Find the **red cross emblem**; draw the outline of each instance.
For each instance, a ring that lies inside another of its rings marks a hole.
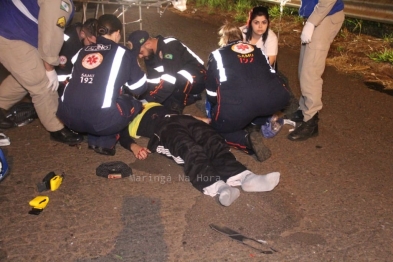
[[[249,49],[249,45],[243,44],[238,44],[237,47],[237,49],[244,51],[248,49]]]
[[[103,56],[99,53],[93,53],[85,56],[82,61],[82,66],[88,69],[93,69],[97,67],[101,64],[103,60]]]
[[[247,54],[253,52],[254,48],[253,46],[246,43],[239,43],[231,46],[231,48],[234,52],[242,54]]]

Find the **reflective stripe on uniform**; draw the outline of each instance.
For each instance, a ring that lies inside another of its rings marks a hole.
[[[70,74],[66,75],[58,75],[58,81],[60,82],[64,82],[62,81],[68,80],[66,79],[72,75]]]
[[[190,49],[185,45],[181,42],[180,42],[187,50],[192,56],[196,58],[199,63],[203,65],[204,64],[203,60]],[[163,40],[165,44],[169,43],[173,41],[178,40],[174,38],[167,38]]]
[[[223,63],[221,53],[217,50],[216,50],[212,52],[212,53],[217,63],[217,68],[219,72],[219,81],[221,82],[223,82],[227,81],[227,77],[226,74],[224,66],[223,68]]]
[[[80,52],[82,49],[80,49],[72,58],[71,60],[72,64],[76,64],[75,63],[78,57]]]
[[[155,79],[147,79],[146,81],[149,83],[157,84],[161,82],[159,81],[162,79],[158,78],[153,78]]]
[[[178,74],[182,75],[184,77],[192,84],[193,82],[193,78],[192,76],[188,71],[184,70],[180,70],[179,72],[178,70]]]
[[[172,84],[175,84],[176,82],[176,78],[168,74],[163,74],[161,77],[161,79]]]
[[[107,108],[111,106],[114,88],[115,81],[117,77],[122,60],[123,57],[126,50],[125,49],[121,47],[117,47],[116,53],[113,61],[107,85],[103,103],[102,108]]]
[[[162,66],[158,66],[160,67],[153,68],[158,72],[163,72],[164,71],[164,67]]]
[[[188,52],[196,58],[199,63],[203,65],[204,64],[203,60],[190,49],[186,46],[183,44],[183,46],[187,48]]]
[[[177,39],[169,37],[170,38],[167,38],[163,40],[165,44],[169,43],[170,42],[178,40]]]
[[[129,85],[126,83],[125,85],[131,90],[135,90],[139,88],[145,84],[146,80],[146,74],[144,74],[144,75],[140,80],[135,83],[131,85]]]
[[[206,88],[207,95],[212,96],[217,96],[217,92],[210,91],[207,89]]]

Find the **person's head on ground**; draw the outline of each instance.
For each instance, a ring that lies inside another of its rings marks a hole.
[[[114,41],[115,43],[119,43],[121,38],[122,23],[121,22],[115,15],[111,14],[104,14],[98,18],[97,33],[97,35],[99,35],[110,40]]]
[[[245,33],[246,37],[246,41],[250,41],[252,38],[257,39],[262,38],[263,43],[266,41],[270,24],[270,20],[268,10],[266,7],[261,6],[257,6],[250,10],[246,26],[247,29]]]
[[[221,47],[222,47],[228,44],[229,43],[242,40],[242,33],[240,29],[232,23],[226,22],[225,23],[223,26],[221,26],[218,33],[220,38],[218,45]]]
[[[127,47],[133,51],[138,53],[139,54],[139,58],[143,58],[147,60],[149,60],[153,58],[155,53],[157,49],[157,39],[149,36],[148,32],[141,30],[136,30],[131,33],[128,38]]]
[[[81,41],[83,44],[84,45],[88,45],[96,43],[97,32],[98,20],[94,18],[91,18],[86,20],[81,29],[79,34]]]

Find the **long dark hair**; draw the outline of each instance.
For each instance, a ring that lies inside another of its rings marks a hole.
[[[254,19],[258,16],[265,16],[268,22],[267,28],[265,32],[262,36],[262,41],[264,44],[268,36],[268,33],[270,25],[270,20],[268,10],[266,7],[261,6],[257,6],[250,10],[246,26],[246,32],[244,32],[246,36],[246,41],[250,41],[252,37],[252,26],[251,24]]]
[[[101,15],[98,19],[98,24],[97,31],[98,35],[110,35],[115,32],[119,30],[121,31],[122,29],[122,24],[118,18],[115,15],[111,14],[103,14],[105,15]]]

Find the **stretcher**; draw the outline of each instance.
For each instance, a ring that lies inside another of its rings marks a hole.
[[[124,44],[125,46],[126,34],[125,29],[126,25],[134,23],[139,23],[139,27],[142,31],[142,13],[142,7],[151,8],[149,7],[157,8],[157,12],[161,17],[167,9],[171,4],[176,9],[182,11],[186,10],[186,4],[187,0],[74,0],[73,3],[82,3],[82,11],[83,13],[82,22],[86,22],[86,16],[88,4],[96,4],[96,6],[94,18],[97,18],[101,8],[101,13],[104,14],[105,12],[105,6],[108,5],[116,6],[118,8],[112,13],[115,15],[122,21],[123,29],[123,36]],[[130,21],[126,21],[126,13],[133,8],[138,8],[138,18],[134,20]]]

